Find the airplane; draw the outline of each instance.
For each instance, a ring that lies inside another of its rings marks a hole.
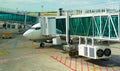
[[[34,25],[23,34],[23,36],[27,38],[32,41],[36,42],[40,42],[40,47],[44,47],[45,46],[44,42],[48,41],[46,40],[51,40],[56,37],[57,37],[59,36],[46,35],[42,35],[42,29],[41,31],[42,26],[41,28],[41,23],[38,23]],[[61,33],[62,33],[61,30],[57,29],[56,32]]]
[[[63,32],[57,28],[56,29],[56,33],[60,33],[59,34],[59,35],[43,35],[42,32],[42,30],[43,26],[42,28],[41,23],[38,23],[34,25],[29,29],[25,32],[24,31],[23,36],[34,42],[40,42],[40,47],[42,47],[42,49],[45,45],[44,41],[45,43],[46,41],[49,42],[54,38],[58,37],[59,38],[61,39],[59,40],[63,39],[61,40],[66,40],[65,37],[65,35],[60,35],[60,34],[63,34]],[[68,51],[70,49],[68,48],[67,50],[68,45],[67,47],[65,46],[66,47],[65,49],[63,45],[63,49]],[[70,44],[72,44],[72,40],[71,39]],[[69,54],[71,57],[71,52]],[[69,37],[69,39],[70,39],[70,38]],[[47,41],[48,40],[50,41]],[[63,43],[64,43],[64,42],[63,41]],[[76,52],[75,53],[76,55]]]

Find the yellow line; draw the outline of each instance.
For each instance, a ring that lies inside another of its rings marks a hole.
[[[39,45],[34,43],[32,43],[32,47],[34,48],[39,47]]]
[[[7,51],[0,51],[0,54],[9,54],[9,52]]]
[[[91,68],[91,70],[98,70],[100,68],[98,67],[93,67],[95,68]]]

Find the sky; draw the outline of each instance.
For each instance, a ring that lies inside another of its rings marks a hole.
[[[5,8],[16,9],[14,10],[18,9],[16,10],[29,11],[35,12],[48,11],[56,11],[60,8],[63,8],[63,10],[75,10],[88,9],[92,9],[107,8],[119,8],[120,4],[120,0],[0,0],[0,7]]]

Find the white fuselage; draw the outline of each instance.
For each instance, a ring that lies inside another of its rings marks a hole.
[[[49,40],[53,38],[52,36],[47,36],[42,34],[41,25],[42,24],[38,23],[34,25],[23,34],[23,36],[33,41],[37,41],[42,42],[46,40]]]

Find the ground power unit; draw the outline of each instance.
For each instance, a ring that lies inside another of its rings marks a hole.
[[[87,45],[84,44],[81,44],[79,45],[78,46],[78,52],[79,50],[78,54],[79,56],[83,56],[94,59],[105,59],[110,57],[111,55],[111,49],[105,46],[94,46],[94,47],[90,45],[85,46]]]
[[[94,43],[95,43],[94,39],[91,39],[91,42],[92,44],[89,44],[90,41],[87,39],[85,39],[85,43],[83,44],[82,45],[79,41],[78,48],[78,55],[81,56],[87,57],[93,59],[107,59],[111,57],[111,50],[108,45],[102,45],[104,44],[99,45],[95,45]]]

